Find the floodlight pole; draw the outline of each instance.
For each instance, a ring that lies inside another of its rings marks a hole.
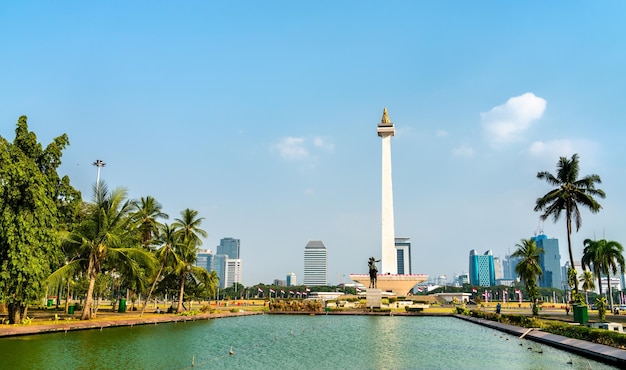
[[[93,163],[91,164],[97,167],[97,171],[96,190],[96,195],[97,197],[99,192],[99,188],[100,174],[101,168],[106,166],[106,163],[103,161],[98,159]]]

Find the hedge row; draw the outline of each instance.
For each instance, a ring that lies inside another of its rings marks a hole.
[[[477,310],[469,310],[461,307],[457,307],[456,312],[464,315],[528,328],[539,328],[543,331],[575,339],[583,340],[595,343],[607,345],[622,349],[626,349],[626,334],[603,329],[591,328],[586,326],[576,325],[572,325],[561,321],[540,319],[535,317],[529,317],[524,315],[504,314],[499,314]]]

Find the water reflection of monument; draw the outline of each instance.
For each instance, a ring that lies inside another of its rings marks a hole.
[[[382,264],[380,273],[376,275],[376,287],[384,292],[392,292],[398,295],[405,295],[416,285],[427,280],[428,276],[424,274],[406,274],[407,270],[403,268],[398,272],[398,260],[405,260],[406,249],[400,249],[396,248],[396,242],[394,226],[393,198],[392,179],[391,152],[391,138],[395,133],[394,125],[389,119],[387,110],[385,107],[381,121],[378,125],[377,130],[378,135],[382,140],[382,239],[381,244],[382,248],[381,259]],[[351,274],[349,278],[366,286],[370,286],[370,274]]]

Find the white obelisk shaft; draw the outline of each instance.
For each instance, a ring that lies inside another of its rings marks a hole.
[[[382,139],[382,254],[381,258],[382,262],[381,274],[397,274],[397,259],[395,245],[394,216],[393,205],[392,171],[391,154],[391,138],[395,132],[394,126],[389,120],[386,108],[385,108],[382,121],[378,126],[378,134]]]

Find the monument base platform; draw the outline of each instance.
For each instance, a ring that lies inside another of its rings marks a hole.
[[[406,296],[414,286],[427,280],[429,275],[423,274],[400,275],[382,274],[378,274],[376,288],[381,290],[383,292],[392,292],[398,296]],[[370,282],[370,278],[369,274],[350,274],[350,278],[354,281],[360,283],[366,287],[369,287]]]

